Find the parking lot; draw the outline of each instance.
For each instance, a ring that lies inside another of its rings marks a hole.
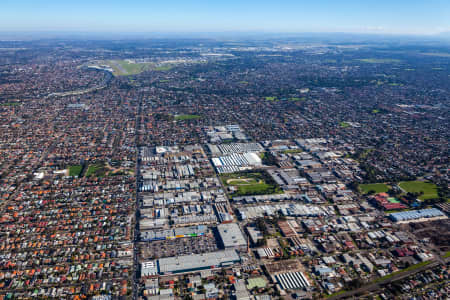
[[[201,236],[193,238],[181,238],[165,240],[140,243],[140,247],[141,257],[144,259],[152,259],[175,256],[191,254],[197,254],[211,252],[218,250],[217,244],[215,238],[211,236]]]

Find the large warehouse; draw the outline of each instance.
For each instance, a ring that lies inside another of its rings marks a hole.
[[[240,262],[240,258],[235,250],[226,250],[224,251],[212,252],[208,253],[164,258],[158,260],[158,270],[160,275],[193,272],[206,269],[224,267]]]
[[[283,273],[276,275],[275,276],[275,277],[277,281],[281,286],[284,290],[289,289],[296,289],[307,288],[311,286],[308,280],[302,272],[285,272],[287,273]]]
[[[391,213],[389,216],[393,221],[398,222],[409,222],[420,221],[428,219],[437,219],[446,218],[445,214],[439,210],[435,208],[431,208],[429,209],[416,210],[410,211],[406,211],[395,213]]]
[[[229,248],[242,249],[247,247],[247,242],[242,233],[242,232],[239,227],[236,223],[225,223],[217,226],[218,231],[221,239],[225,248]]]
[[[234,153],[230,155],[212,158],[212,161],[218,173],[231,173],[240,171],[263,165],[260,157],[255,153],[251,152],[247,153],[240,154]]]

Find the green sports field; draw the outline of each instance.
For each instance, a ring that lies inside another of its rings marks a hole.
[[[278,100],[277,97],[273,96],[269,96],[265,97],[265,100],[270,101],[277,101]]]
[[[80,165],[73,165],[75,166],[70,166],[69,169],[69,176],[79,177],[81,174],[82,170],[82,166]]]
[[[429,182],[417,181],[404,181],[406,182],[401,182],[398,184],[400,188],[406,192],[414,193],[418,193],[423,192],[423,195],[417,197],[421,200],[431,199],[438,198],[437,187],[435,184]]]
[[[185,115],[178,115],[173,118],[176,120],[181,120],[179,121],[186,120],[191,120],[200,119],[201,117],[200,115],[196,115],[189,114]]]
[[[365,194],[370,193],[368,192],[372,190],[376,193],[388,192],[389,190],[389,186],[383,183],[377,183],[375,184],[361,184],[359,185],[359,189]]]
[[[231,197],[244,196],[282,193],[281,189],[266,172],[238,172],[236,173],[222,174],[220,176],[225,186],[229,187],[233,187],[237,189],[230,195]]]
[[[100,177],[104,176],[106,172],[104,165],[100,164],[96,164],[92,165],[89,165],[85,175],[87,177],[93,176]]]

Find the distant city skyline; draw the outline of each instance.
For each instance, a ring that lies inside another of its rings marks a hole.
[[[127,1],[107,0],[89,1],[85,0],[71,1],[41,0],[3,0],[0,6],[0,31],[53,31],[114,32],[225,32],[229,31],[244,32],[250,31],[259,32],[335,32],[428,35],[450,32],[450,1],[438,0],[421,1],[417,0],[376,1],[370,0],[365,1],[347,0],[340,1],[328,0],[311,1],[293,0],[275,1],[259,0],[239,1],[235,0],[223,1],[208,1],[204,0],[184,1],[180,0],[158,1],[131,0]]]

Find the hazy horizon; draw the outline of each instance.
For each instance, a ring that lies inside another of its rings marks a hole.
[[[113,0],[86,1],[88,0],[70,1],[42,0],[43,1],[18,0],[14,1],[4,0],[0,7],[0,32],[33,32],[132,33],[188,33],[211,32],[312,33],[338,33],[416,35],[436,35],[450,31],[450,2],[439,0],[421,1],[407,0],[389,1],[385,0],[373,1],[358,1],[352,0],[336,1],[324,0],[315,2],[286,0],[277,2],[262,0],[258,1],[250,0],[243,3],[236,0],[224,2],[214,2],[201,0],[189,1],[173,0],[164,2],[132,0],[126,2]]]
[[[195,32],[145,32],[131,31],[127,32],[115,31],[40,31],[0,31],[0,41],[8,42],[21,41],[56,40],[113,40],[124,41],[129,40],[174,39],[192,39],[231,40],[256,40],[265,39],[269,40],[286,39],[302,40],[305,42],[315,42],[320,43],[327,42],[366,43],[376,42],[400,43],[409,42],[440,43],[448,44],[450,41],[450,32],[439,33],[431,35],[403,34],[335,32],[275,32],[253,31],[229,31]]]

